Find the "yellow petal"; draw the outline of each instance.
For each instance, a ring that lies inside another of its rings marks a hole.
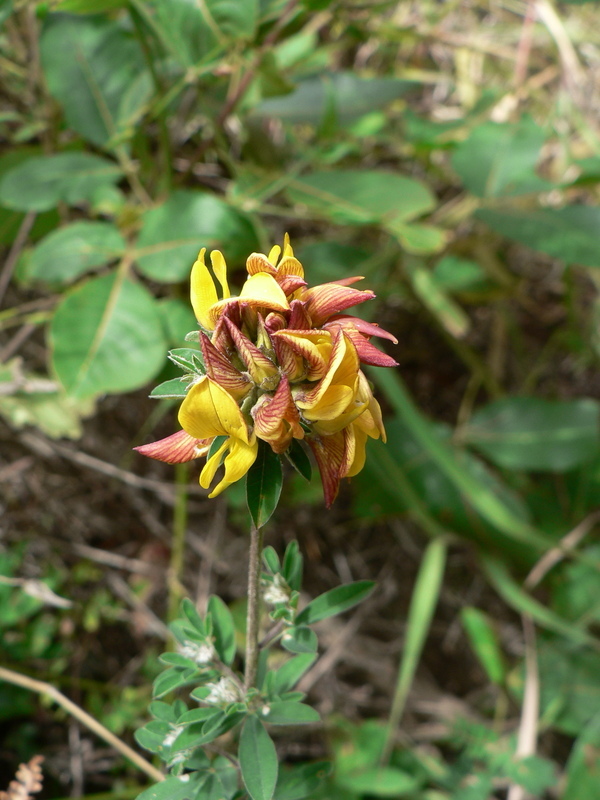
[[[353,398],[354,394],[354,390],[346,385],[336,385],[332,386],[323,394],[318,403],[303,412],[303,416],[309,421],[324,420],[333,420],[344,413]]]
[[[197,259],[192,268],[191,277],[191,303],[197,320],[204,328],[211,329],[214,327],[209,314],[209,309],[217,302],[218,298],[213,278],[205,264],[204,257],[206,249],[202,248]]]
[[[230,293],[227,280],[227,269],[225,260],[223,254],[218,250],[211,251],[211,261],[214,273],[222,288],[222,295],[223,299],[230,297]]]
[[[285,295],[275,279],[270,275],[266,273],[255,273],[248,278],[244,285],[240,294],[240,299],[250,303],[255,306],[263,306],[272,310],[281,311],[285,311],[289,310],[289,304]]]
[[[247,444],[238,439],[231,437],[224,444],[206,464],[200,476],[200,483],[204,488],[208,488],[220,463],[221,455],[226,448],[230,450],[223,463],[225,471],[223,478],[209,495],[209,499],[215,497],[246,474],[256,459],[259,444],[254,436],[251,443]]]
[[[353,459],[346,473],[346,477],[352,477],[359,473],[364,466],[366,459],[366,448],[367,434],[355,425],[352,425],[351,428],[355,437]]]
[[[269,252],[268,257],[268,261],[272,264],[276,264],[278,259],[281,252],[281,247],[278,245],[274,245]]]
[[[208,377],[204,377],[197,383],[191,387],[182,404],[179,413],[179,421],[183,429],[195,438],[203,439],[220,435],[229,435],[241,440],[249,445],[250,440],[248,427],[242,414],[236,402],[226,390]]]

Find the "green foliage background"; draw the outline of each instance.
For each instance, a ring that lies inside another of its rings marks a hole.
[[[78,439],[104,399],[173,377],[165,357],[196,326],[187,299],[187,276],[200,247],[221,248],[233,270],[254,250],[267,251],[287,230],[312,283],[364,274],[380,305],[364,311],[398,335],[400,370],[370,373],[385,408],[389,443],[370,442],[366,469],[352,483],[350,516],[365,526],[406,518],[430,540],[412,595],[390,718],[378,721],[329,720],[335,774],[312,798],[410,797],[420,800],[484,800],[517,785],[537,797],[591,800],[597,791],[599,732],[598,547],[592,538],[600,504],[599,388],[600,142],[597,119],[600,85],[597,4],[538,4],[537,19],[526,4],[367,2],[355,0],[128,0],[63,0],[41,3],[0,2],[4,97],[0,114],[0,241],[7,255],[1,278],[0,413],[11,431],[33,428],[39,437]],[[501,612],[467,606],[460,618],[497,708],[479,707],[480,721],[447,728],[435,754],[409,742],[395,748],[389,767],[378,767],[386,732],[399,724],[440,594],[447,546],[470,556],[481,580],[501,599]],[[21,632],[20,646],[2,645],[2,657],[14,665],[45,654],[56,676],[66,662],[49,637],[33,636],[51,616],[8,582],[0,626]],[[525,677],[532,678],[533,663],[539,672],[539,734],[569,737],[567,753],[515,743]],[[538,638],[527,642],[529,660],[506,650],[496,633],[495,612],[502,619],[534,621]],[[319,506],[318,492],[294,485],[282,502]],[[43,330],[45,372],[21,343]],[[4,578],[18,576],[20,559],[11,545],[2,555]],[[121,727],[132,727],[140,702]],[[163,399],[157,418],[171,409]]]

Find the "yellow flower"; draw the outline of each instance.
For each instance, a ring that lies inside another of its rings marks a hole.
[[[210,378],[204,377],[191,387],[183,402],[179,412],[179,421],[183,429],[191,436],[197,439],[206,439],[221,436],[228,437],[218,450],[208,458],[207,462],[200,475],[200,484],[205,488],[209,487],[225,453],[224,465],[225,471],[224,477],[208,497],[215,497],[231,484],[243,477],[256,459],[258,446],[255,434],[250,431],[237,403],[226,390]]]
[[[305,440],[312,450],[321,474],[326,505],[330,506],[337,495],[342,478],[356,475],[364,466],[368,438],[385,438],[381,410],[361,369],[361,362],[381,366],[395,366],[396,362],[369,342],[373,335],[396,341],[394,337],[374,324],[340,313],[373,297],[372,291],[350,288],[359,278],[350,278],[310,288],[306,285],[303,266],[296,258],[286,234],[283,250],[276,245],[268,254],[252,253],[246,261],[248,277],[238,296],[230,296],[225,259],[219,251],[211,252],[211,271],[206,264],[204,248],[192,268],[191,303],[202,330],[199,334],[200,352],[191,359],[192,373],[186,376],[190,384],[178,416],[183,430],[158,442],[136,448],[144,454],[173,463],[209,455],[200,475],[200,485],[209,489],[221,465],[225,471],[209,496],[213,497],[244,476],[256,461],[260,442],[280,455],[291,455],[292,440]],[[202,355],[203,370],[196,363]]]

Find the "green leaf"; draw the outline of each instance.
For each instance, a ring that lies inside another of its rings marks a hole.
[[[462,179],[466,188],[476,195],[482,197],[513,196],[530,192],[537,192],[550,188],[551,184],[539,178],[534,172],[545,137],[544,131],[528,116],[517,122],[500,124],[492,122],[479,123],[475,126],[466,140],[458,145],[452,157],[452,165]]]
[[[382,170],[330,170],[332,171],[310,173],[292,181],[286,190],[292,202],[306,205],[312,211],[343,224],[383,224],[387,227],[414,219],[435,208],[435,200],[429,189],[423,184],[413,179]]]
[[[92,397],[109,392],[126,392],[141,387],[154,377],[163,365],[166,345],[154,299],[145,288],[113,274],[93,279],[68,294],[56,309],[50,328],[50,342],[53,369],[69,395],[78,398]]]
[[[255,526],[259,529],[266,524],[274,512],[278,504],[283,483],[283,475],[280,456],[273,451],[268,443],[259,440],[257,458],[249,470],[246,477],[246,490],[248,507]]]
[[[50,93],[62,104],[68,125],[93,144],[108,147],[119,144],[133,135],[135,123],[143,112],[152,90],[151,78],[146,68],[140,45],[123,27],[119,22],[100,17],[79,17],[63,15],[50,15],[40,40],[40,52],[44,74]]]
[[[192,191],[175,191],[164,203],[144,213],[142,220],[142,227],[137,244],[137,260],[140,270],[149,277],[160,282],[174,282],[187,279],[201,247],[222,249],[226,257],[235,262],[246,258],[258,245],[253,227],[247,218],[214,195]]]
[[[163,382],[154,388],[150,393],[150,397],[159,399],[170,398],[181,398],[185,397],[187,393],[186,382],[179,378],[175,378]]]
[[[254,114],[276,118],[295,123],[308,123],[316,125],[322,122],[325,115],[332,112],[341,123],[345,123],[383,107],[418,84],[417,82],[385,77],[367,79],[358,77],[352,72],[341,71],[333,74],[326,74],[304,80],[298,83],[294,91],[281,97],[272,97],[264,100],[253,109]]]
[[[205,779],[205,776],[195,773],[190,773],[177,777],[171,776],[147,789],[137,796],[135,800],[189,800],[194,796],[196,791]]]
[[[126,6],[128,0],[59,0],[52,5],[54,10],[75,14],[97,14],[102,13]]]
[[[373,581],[363,580],[337,587],[319,596],[309,603],[296,617],[296,623],[300,625],[310,625],[348,610],[364,600],[371,594],[375,585]]]
[[[503,599],[516,611],[527,614],[539,625],[554,632],[561,634],[577,644],[585,643],[600,649],[600,642],[580,627],[564,619],[527,593],[511,576],[505,564],[497,558],[482,554],[482,562],[485,574],[492,585]]]
[[[264,561],[268,569],[274,574],[281,570],[281,565],[277,554],[273,547],[269,545],[264,548],[262,555]]]
[[[476,411],[461,432],[464,442],[469,444],[496,464],[507,469],[562,472],[584,464],[596,454],[600,447],[600,402],[589,398],[562,401],[531,397],[509,397],[494,402]]]
[[[488,284],[488,279],[483,269],[477,262],[455,256],[448,255],[443,257],[437,262],[433,271],[433,278],[438,287],[448,292],[474,291],[486,288]]]
[[[254,34],[258,19],[259,4],[257,0],[215,0],[205,0],[202,7],[209,25],[217,34],[220,39],[250,39]]]
[[[444,290],[437,285],[433,273],[420,261],[407,261],[405,266],[415,294],[436,318],[445,330],[456,338],[463,338],[470,329],[470,320],[466,312],[449,297],[445,294]]]
[[[159,675],[155,680],[153,686],[153,694],[154,698],[158,699],[188,684],[197,677],[200,672],[197,668],[193,669],[187,668],[174,667],[166,670]]]
[[[302,800],[311,796],[331,771],[331,766],[329,762],[319,762],[296,765],[281,769],[279,775],[274,797],[277,800]]]
[[[206,625],[204,620],[199,613],[194,603],[191,599],[186,597],[181,601],[181,612],[186,616],[187,620],[201,636],[206,636],[207,632]]]
[[[78,152],[69,152],[50,156],[37,156],[29,158],[6,172],[0,183],[0,203],[10,208],[25,211],[47,211],[62,202],[73,205],[90,200],[98,189],[116,183],[122,176],[122,170],[113,162],[90,153]]]
[[[152,0],[149,4],[152,9],[152,24],[151,29],[169,55],[186,68],[197,66],[205,59],[212,59],[216,57],[220,49],[225,49],[225,42],[219,43],[219,31],[215,24],[209,24],[210,17],[207,15],[206,8],[199,3],[191,3],[187,0]],[[136,9],[141,8],[136,3]]]
[[[292,442],[285,452],[285,456],[294,468],[305,480],[310,481],[312,477],[312,466],[307,452],[297,439],[292,439]]]
[[[500,210],[490,209],[480,209],[475,212],[475,216],[501,235],[570,264],[580,264],[592,267],[599,267],[597,232],[600,228],[600,208],[594,206],[575,205],[557,209],[548,208],[531,210],[521,209]]]
[[[396,237],[404,249],[408,252],[417,255],[421,255],[435,253],[442,249],[446,245],[448,238],[447,233],[441,229],[430,225],[423,225],[414,223],[410,224],[394,221],[383,226]]]
[[[177,298],[166,298],[159,301],[158,308],[162,318],[167,338],[170,345],[174,347],[179,347],[184,344],[186,335],[191,332],[197,331],[198,325],[189,302],[185,302]]]
[[[306,653],[291,658],[276,670],[272,672],[273,678],[273,695],[277,696],[294,688],[300,679],[316,660],[316,655],[313,653]]]
[[[419,789],[421,782],[418,778],[394,767],[373,767],[360,771],[345,773],[337,778],[337,782],[348,791],[362,795],[367,794],[374,797],[385,797],[398,798],[406,796],[415,797],[415,792]]]
[[[482,481],[471,471],[466,471],[451,446],[434,433],[431,425],[416,408],[398,374],[388,370],[368,371],[384,391],[391,404],[408,428],[411,434],[433,461],[468,501],[486,520],[512,539],[543,550],[548,547],[548,540],[519,515],[490,485]]]
[[[490,620],[485,613],[472,606],[467,606],[462,608],[460,613],[461,621],[466,632],[471,646],[491,682],[497,685],[503,685],[506,675],[506,668],[496,633]]]
[[[312,654],[316,653],[318,645],[318,640],[316,634],[308,627],[304,625],[298,625],[300,626],[289,628],[282,637],[281,642],[282,647],[289,652],[301,654]]]
[[[284,555],[282,567],[282,574],[289,586],[296,591],[300,591],[301,587],[304,561],[297,540],[292,540],[286,548]]]
[[[297,725],[317,723],[320,722],[320,715],[316,710],[306,704],[293,701],[274,701],[269,703],[261,710],[261,714],[265,722],[275,725]]]
[[[28,267],[28,278],[51,284],[63,284],[71,282],[93,268],[102,266],[122,256],[126,247],[126,243],[116,226],[108,222],[84,221],[72,223],[54,231],[44,238],[33,250]]]
[[[600,714],[597,714],[583,730],[577,739],[571,751],[566,767],[566,784],[564,788],[563,797],[572,800],[593,800],[598,791],[600,768]]]
[[[441,589],[446,561],[447,547],[443,539],[437,538],[429,543],[422,559],[411,598],[409,609],[401,661],[398,673],[393,702],[388,724],[387,741],[391,743],[402,716],[406,702],[431,624]]]
[[[278,762],[275,746],[261,722],[254,716],[249,716],[243,726],[240,738],[239,749],[239,758],[242,777],[245,787],[253,800],[271,800],[274,793],[278,772]]]
[[[227,606],[219,597],[212,595],[209,599],[207,611],[211,615],[213,626],[213,633],[215,640],[215,646],[220,659],[227,665],[231,665],[235,656],[236,651],[235,630],[232,614]]]

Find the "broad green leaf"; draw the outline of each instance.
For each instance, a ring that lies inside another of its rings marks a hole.
[[[318,712],[310,706],[301,702],[291,701],[271,701],[261,711],[262,718],[265,722],[275,725],[294,725],[311,724],[320,722],[320,716]]]
[[[510,470],[565,471],[580,466],[591,459],[600,450],[600,402],[589,398],[561,401],[532,397],[509,397],[494,402],[476,411],[461,432],[463,440],[498,465]]]
[[[297,256],[304,265],[306,274],[310,276],[311,284],[317,284],[329,282],[356,275],[369,275],[369,269],[365,269],[365,263],[377,255],[372,251],[352,245],[344,244],[334,241],[319,241],[301,245],[294,250]]]
[[[512,507],[488,485],[471,472],[465,470],[450,445],[435,434],[432,427],[416,408],[398,374],[388,370],[368,371],[385,393],[393,407],[407,426],[411,434],[433,461],[468,501],[486,520],[512,539],[543,550],[549,545],[547,539],[518,515]]]
[[[429,254],[438,252],[446,245],[448,237],[447,233],[441,229],[430,225],[426,225],[393,221],[384,225],[384,226],[390,233],[396,237],[404,249],[408,252],[417,255]]]
[[[384,224],[388,227],[411,220],[433,209],[435,205],[435,199],[427,187],[416,180],[383,170],[330,170],[332,171],[310,173],[292,181],[286,190],[292,202],[306,205],[310,210],[340,223],[357,224]]]
[[[583,620],[596,623],[600,621],[600,597],[598,591],[598,578],[600,570],[600,544],[593,544],[580,551],[587,561],[573,561],[564,565],[561,571],[560,579],[553,588],[552,597],[552,605],[555,611],[565,618],[576,622]]]
[[[222,250],[226,258],[234,262],[244,259],[259,246],[250,220],[215,196],[206,193],[193,191],[176,191],[162,204],[144,213],[142,220],[142,228],[137,244],[137,260],[140,270],[151,279],[167,283],[187,279],[201,247]]]
[[[90,200],[98,188],[116,183],[122,176],[122,170],[113,162],[90,153],[78,152],[68,152],[50,156],[35,156],[24,161],[6,172],[0,183],[0,203],[10,208],[25,211],[47,211],[62,202],[73,205]]]
[[[209,25],[217,34],[220,39],[249,39],[253,37],[258,20],[259,0],[216,0],[204,0],[201,7]]]
[[[600,713],[598,713],[580,733],[571,751],[566,767],[566,784],[564,788],[563,797],[572,800],[592,800],[597,793],[600,776]]]
[[[94,397],[109,392],[125,392],[141,387],[154,377],[163,365],[166,346],[154,299],[144,287],[112,274],[90,280],[67,295],[57,307],[50,328],[50,344],[53,369],[69,396],[80,398]]]
[[[290,659],[277,669],[273,671],[273,692],[275,696],[279,695],[294,688],[300,679],[315,661],[316,656],[313,652],[296,656]]]
[[[506,668],[499,642],[491,621],[485,613],[473,606],[465,606],[460,611],[461,621],[466,632],[471,646],[479,661],[486,673],[489,680],[496,685],[501,685],[505,682]]]
[[[331,766],[329,762],[317,762],[284,767],[280,771],[274,796],[275,800],[302,800],[309,798],[331,771]]]
[[[282,647],[289,652],[301,654],[312,654],[316,653],[318,645],[318,640],[316,634],[308,627],[304,625],[299,626],[288,629],[282,637],[281,642]]]
[[[165,331],[169,344],[174,347],[180,347],[185,343],[187,334],[198,330],[198,325],[189,302],[185,302],[177,298],[166,298],[159,301],[157,306],[162,318]]]
[[[438,286],[431,271],[420,261],[407,262],[406,267],[414,292],[421,301],[438,320],[441,325],[454,337],[461,338],[470,330],[470,319],[460,306],[447,296],[443,289]]]
[[[33,250],[28,267],[28,278],[51,284],[69,283],[95,267],[102,266],[122,256],[126,247],[126,243],[119,231],[112,223],[95,221],[82,221],[72,223],[49,234]]]
[[[249,470],[246,477],[246,491],[248,507],[254,524],[258,529],[264,526],[268,521],[277,507],[279,500],[283,483],[283,475],[280,456],[273,451],[268,443],[259,440],[257,458]]]
[[[497,232],[534,250],[544,253],[568,263],[596,267],[600,266],[600,259],[598,253],[598,231],[600,227],[600,208],[596,206],[574,205],[559,209],[547,208],[530,210],[522,209],[497,210],[493,209],[478,209],[474,215]]]
[[[187,0],[151,0],[149,5],[152,10],[152,30],[168,53],[185,68],[196,66],[206,58],[215,58],[221,50],[225,48],[225,44],[216,25],[212,21],[206,10],[200,3],[194,3]],[[146,5],[136,4],[136,9],[144,9]]]
[[[438,601],[445,569],[447,549],[446,543],[442,539],[438,538],[430,542],[422,558],[412,595],[409,608],[401,660],[387,730],[387,747],[391,750],[394,737],[402,716],[409,691],[413,681]]]
[[[539,178],[534,172],[545,137],[544,131],[529,117],[525,117],[518,122],[502,124],[491,122],[480,123],[475,126],[466,140],[458,145],[452,157],[452,165],[462,179],[465,186],[473,193],[481,197],[512,196],[525,193],[541,191],[550,188],[551,184]]]
[[[239,758],[242,777],[245,786],[252,800],[271,800],[274,793],[278,772],[278,762],[275,747],[263,725],[253,714],[247,718],[242,729],[239,746]]]
[[[152,90],[152,82],[138,41],[118,22],[98,16],[82,17],[63,15],[50,15],[40,38],[40,50],[43,70],[50,93],[62,104],[68,125],[93,144],[107,147],[116,146],[133,136],[135,124],[143,112]]]
[[[220,658],[225,664],[230,665],[233,661],[236,652],[235,631],[233,618],[228,607],[219,597],[212,595],[209,599],[207,611],[211,615],[213,627],[213,635],[215,639],[215,647]]]
[[[253,109],[253,113],[263,116],[273,117],[294,123],[304,123],[319,124],[327,113],[333,113],[336,119],[342,123],[346,123],[370,112],[383,107],[418,84],[415,82],[386,77],[372,78],[360,78],[353,73],[343,71],[304,80],[298,83],[294,91],[283,96],[266,98]]]
[[[438,287],[446,291],[451,292],[474,291],[487,288],[489,282],[485,273],[480,265],[473,261],[455,256],[449,255],[440,259],[436,264],[433,271],[433,277]]]
[[[369,768],[364,770],[354,772],[344,773],[336,778],[336,782],[348,791],[375,797],[383,797],[398,798],[407,797],[411,798],[415,797],[415,792],[420,788],[422,781],[410,774],[394,767],[382,767]]]
[[[375,585],[374,581],[357,581],[355,582],[337,587],[319,596],[309,603],[296,617],[296,624],[301,625],[310,625],[348,610],[364,600],[371,594]]]
[[[178,777],[170,776],[164,780],[145,790],[141,794],[137,795],[136,800],[189,800],[196,795],[196,791],[205,779],[205,776],[197,773],[189,773]]]

